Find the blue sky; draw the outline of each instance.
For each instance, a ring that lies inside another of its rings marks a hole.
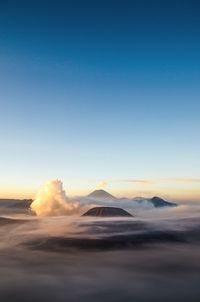
[[[115,182],[115,180],[137,179],[200,178],[200,144],[199,140],[200,126],[200,4],[196,1],[142,1],[60,1],[8,1],[0,4],[0,146],[1,154],[0,165],[1,169],[0,188],[0,196],[32,196],[39,185],[51,178],[61,178],[70,194],[85,193],[98,186],[102,182],[112,182],[106,188],[119,195],[151,194],[159,192],[158,188],[146,188],[136,183]],[[162,194],[172,197],[176,186],[180,196],[189,193],[200,199],[200,190],[197,182],[186,192],[172,180],[170,186],[163,181]]]

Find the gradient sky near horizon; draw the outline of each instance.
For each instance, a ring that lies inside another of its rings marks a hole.
[[[45,1],[0,1],[0,159],[0,197],[28,197],[33,195],[41,184],[49,179],[58,178],[62,180],[67,191],[70,195],[86,193],[93,189],[101,187],[117,195],[150,195],[157,193],[167,197],[200,199],[200,33],[200,1],[147,1],[142,0],[132,1]]]

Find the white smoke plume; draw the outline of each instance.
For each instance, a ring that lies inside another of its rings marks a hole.
[[[31,210],[36,213],[37,216],[48,216],[69,215],[73,214],[78,210],[79,206],[79,203],[74,201],[70,201],[67,197],[65,192],[63,189],[63,185],[61,181],[59,180],[51,180],[46,183],[39,191],[36,196],[35,200],[32,202],[31,206]]]

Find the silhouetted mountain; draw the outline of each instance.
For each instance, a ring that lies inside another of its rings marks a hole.
[[[137,197],[132,199],[133,201],[139,203],[137,204],[146,205],[151,205],[157,208],[162,207],[175,207],[178,205],[175,203],[169,202],[159,197],[155,196],[153,198],[149,198]]]
[[[120,208],[112,207],[95,207],[89,210],[81,216],[87,216],[104,217],[132,217],[132,215],[126,211]]]
[[[96,190],[94,191],[87,196],[87,197],[97,199],[103,200],[108,199],[116,199],[116,197],[115,197],[109,193],[104,190]]]
[[[174,207],[178,205],[175,203],[169,202],[159,197],[156,196],[152,198],[151,197],[150,201],[154,206],[155,207]]]

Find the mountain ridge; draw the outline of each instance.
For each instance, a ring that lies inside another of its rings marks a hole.
[[[138,196],[136,197],[131,199],[127,198],[125,198],[127,201],[129,200],[134,202],[139,205],[143,205],[148,206],[148,205],[152,206],[156,208],[167,207],[176,207],[177,205],[176,203],[168,201],[158,196],[154,196],[151,198],[147,198]],[[107,200],[112,201],[119,201],[123,199],[123,198],[117,198],[105,190],[100,189],[92,192],[88,195],[85,197],[89,198],[94,199],[101,201]]]
[[[135,203],[141,204],[145,202],[145,203],[149,203],[153,205],[155,208],[164,207],[176,207],[177,205],[176,203],[167,201],[157,196],[153,196],[155,197],[149,198],[137,197],[132,199],[132,201],[137,202]]]

